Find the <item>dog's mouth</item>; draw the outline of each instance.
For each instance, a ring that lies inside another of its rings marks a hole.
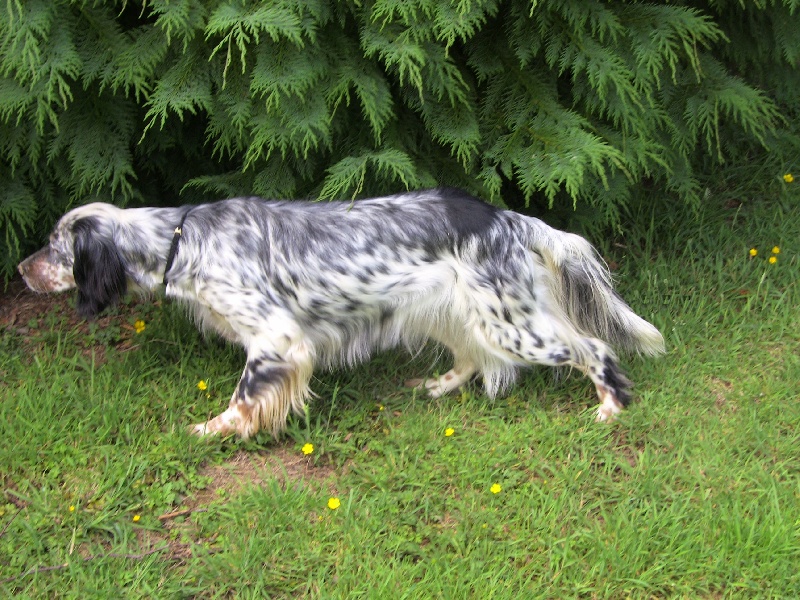
[[[44,247],[20,263],[18,269],[28,287],[32,290],[39,293],[49,293],[69,290],[75,287],[75,281],[71,271],[60,264],[54,263],[51,259],[51,251],[50,247]]]

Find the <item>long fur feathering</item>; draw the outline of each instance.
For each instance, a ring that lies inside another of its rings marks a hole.
[[[555,230],[537,219],[529,219],[533,231],[532,248],[546,254],[548,258],[547,265],[553,274],[553,292],[566,312],[580,330],[625,350],[650,356],[656,356],[665,352],[663,337],[655,327],[634,313],[614,289],[611,275],[605,263],[591,244],[580,236]]]
[[[284,428],[289,411],[302,413],[311,393],[309,385],[314,368],[364,362],[376,351],[403,345],[413,351],[431,339],[450,350],[455,366],[442,376],[409,381],[434,397],[453,391],[479,374],[490,396],[514,382],[518,369],[535,364],[576,367],[593,381],[600,401],[598,420],[612,419],[629,400],[630,383],[622,372],[612,346],[652,356],[664,351],[663,339],[657,329],[633,312],[615,291],[609,271],[593,247],[582,237],[552,229],[541,221],[490,206],[458,190],[439,189],[348,203],[307,203],[238,198],[193,207],[121,209],[97,202],[68,212],[55,227],[48,246],[22,262],[19,269],[32,289],[45,292],[78,288],[78,311],[89,318],[116,302],[128,289],[148,292],[166,284],[165,294],[187,305],[202,329],[213,331],[246,349],[247,363],[226,411],[193,429],[197,433],[236,433],[247,438],[263,428],[276,435]]]

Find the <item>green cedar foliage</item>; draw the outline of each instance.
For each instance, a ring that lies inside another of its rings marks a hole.
[[[798,112],[800,28],[793,25],[798,1],[606,2],[587,0],[275,0],[7,0],[0,16],[0,220],[1,272],[7,276],[22,253],[41,242],[56,217],[68,207],[100,198],[123,204],[171,204],[241,194],[281,197],[347,198],[438,185],[459,185],[497,203],[543,199],[552,204],[588,204],[612,224],[634,188],[644,183],[665,187],[687,202],[697,201],[707,176],[725,160],[740,160],[755,148],[797,145],[797,136],[787,125]]]

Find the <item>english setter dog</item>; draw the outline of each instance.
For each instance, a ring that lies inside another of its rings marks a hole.
[[[192,429],[199,434],[237,434],[246,439],[264,427],[277,436],[285,426],[290,409],[301,415],[311,392],[308,385],[315,368],[365,361],[374,351],[402,345],[414,350],[430,339],[448,348],[453,356],[453,368],[439,377],[407,381],[435,398],[458,388],[479,374],[490,397],[513,382],[519,368],[536,364],[574,367],[593,380],[600,402],[596,420],[612,419],[630,401],[630,382],[620,369],[612,346],[653,356],[664,352],[663,338],[655,327],[635,314],[613,288],[610,274],[592,246],[583,237],[555,230],[539,220],[494,207],[458,190],[436,189],[352,202],[269,201],[257,198],[236,198],[194,206],[124,209],[98,202],[71,210],[56,224],[48,245],[18,265],[29,288],[39,292],[57,292],[77,287],[77,311],[89,319],[120,299],[128,289],[147,291],[165,287],[165,294],[190,306],[201,329],[215,331],[246,350],[246,365],[226,411]]]

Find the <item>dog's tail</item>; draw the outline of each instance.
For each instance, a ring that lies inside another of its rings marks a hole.
[[[526,218],[531,227],[530,249],[538,254],[552,275],[550,287],[556,300],[572,322],[583,332],[625,350],[648,355],[662,354],[665,350],[664,340],[658,329],[635,313],[614,289],[611,275],[606,265],[593,246],[582,237],[553,229],[538,219]]]

